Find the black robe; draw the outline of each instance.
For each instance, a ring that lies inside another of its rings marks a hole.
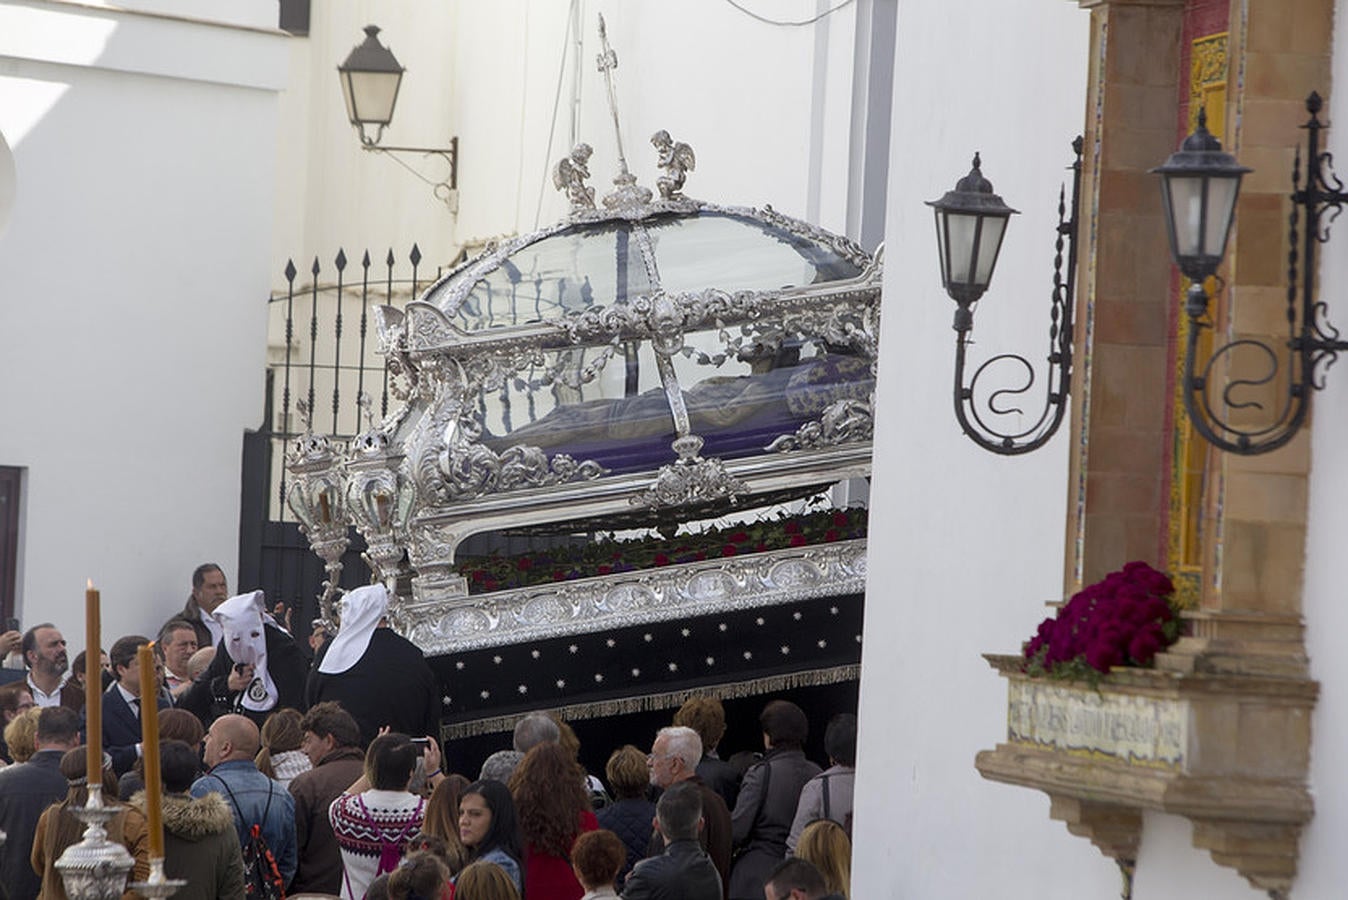
[[[217,647],[213,663],[179,696],[176,706],[192,711],[208,727],[219,716],[230,713],[245,715],[261,726],[273,711],[288,707],[303,711],[307,709],[305,698],[306,658],[292,636],[267,622],[264,626],[268,671],[278,690],[277,704],[271,709],[259,712],[242,707],[239,702],[243,692],[229,692],[227,681],[234,664],[225,649],[223,639]]]
[[[355,718],[361,729],[363,742],[368,746],[383,726],[414,737],[431,736],[440,741],[440,694],[438,682],[418,647],[389,628],[381,627],[375,629],[363,655],[349,670],[334,674],[320,672],[318,668],[331,646],[332,640],[320,648],[309,673],[306,698],[310,706],[325,701],[336,701]]]

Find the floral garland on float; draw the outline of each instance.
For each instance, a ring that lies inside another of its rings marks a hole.
[[[486,593],[722,558],[857,539],[866,537],[868,511],[860,506],[712,528],[671,538],[657,537],[618,539],[609,536],[587,543],[510,556],[496,554],[465,557],[456,562],[456,571],[468,580],[471,593]]]

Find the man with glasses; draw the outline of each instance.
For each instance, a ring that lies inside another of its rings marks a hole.
[[[730,867],[732,834],[730,813],[724,801],[718,793],[707,786],[695,771],[702,756],[702,742],[696,731],[688,727],[672,726],[659,730],[647,759],[651,784],[662,789],[687,781],[697,786],[702,799],[702,818],[704,825],[698,836],[703,848],[711,858],[721,878],[724,893]],[[664,837],[657,831],[653,837],[647,856],[660,855],[665,849]]]

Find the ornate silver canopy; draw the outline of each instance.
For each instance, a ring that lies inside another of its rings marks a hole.
[[[654,192],[639,185],[622,157],[614,189],[597,204],[588,171],[590,147],[580,144],[554,169],[554,184],[571,199],[570,216],[550,227],[500,243],[445,275],[403,310],[385,306],[376,311],[380,338],[400,406],[339,452],[307,435],[293,457],[297,511],[317,549],[335,550],[325,526],[338,511],[366,537],[372,570],[396,591],[400,575],[410,576],[411,594],[398,597],[389,610],[395,625],[439,653],[485,638],[478,624],[500,618],[492,595],[469,595],[467,582],[454,571],[456,546],[472,533],[558,523],[590,531],[701,518],[735,506],[751,507],[869,473],[882,261],[850,240],[773,211],[716,205],[684,197],[684,184],[695,163],[692,149],[661,130],[651,139],[662,171]],[[549,618],[554,633],[591,628],[571,614]],[[517,640],[538,630],[524,627],[501,630],[500,639]],[[683,615],[697,607],[695,590],[675,604]],[[608,595],[600,583],[587,596]]]

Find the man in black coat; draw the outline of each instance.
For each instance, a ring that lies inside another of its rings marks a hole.
[[[36,737],[37,753],[27,762],[0,770],[0,828],[8,836],[0,852],[0,880],[8,890],[9,900],[32,900],[38,896],[41,882],[30,861],[36,826],[41,813],[51,804],[65,798],[68,784],[58,768],[64,753],[80,745],[80,718],[74,711],[61,706],[43,708],[39,716]]]
[[[440,740],[440,695],[438,682],[418,647],[382,624],[389,601],[387,589],[380,583],[355,589],[343,596],[340,607],[341,625],[339,633],[320,648],[308,677],[306,700],[310,706],[333,700],[352,715],[360,726],[362,742],[366,745],[376,737],[381,726],[415,737],[430,736]]]
[[[113,644],[109,652],[109,658],[116,680],[103,695],[102,741],[105,750],[111,757],[114,771],[119,778],[133,767],[141,752],[142,732],[140,714],[140,705],[144,686],[148,686],[159,708],[167,708],[168,702],[153,689],[158,682],[157,673],[140,673],[137,655],[138,648],[150,643],[147,637],[134,635],[120,638]]]
[[[222,714],[237,713],[252,719],[260,728],[270,713],[281,708],[307,709],[304,695],[307,661],[295,639],[265,616],[263,592],[257,591],[229,598],[216,607],[214,615],[222,627],[223,635],[212,663],[179,697],[177,705],[194,713],[207,727]]]
[[[666,790],[658,802],[655,825],[664,838],[665,848],[662,855],[649,858],[637,864],[627,878],[622,894],[623,900],[720,900],[722,893],[721,878],[710,858],[702,849],[697,838],[702,819],[702,793],[697,785],[684,781],[675,784]]]

